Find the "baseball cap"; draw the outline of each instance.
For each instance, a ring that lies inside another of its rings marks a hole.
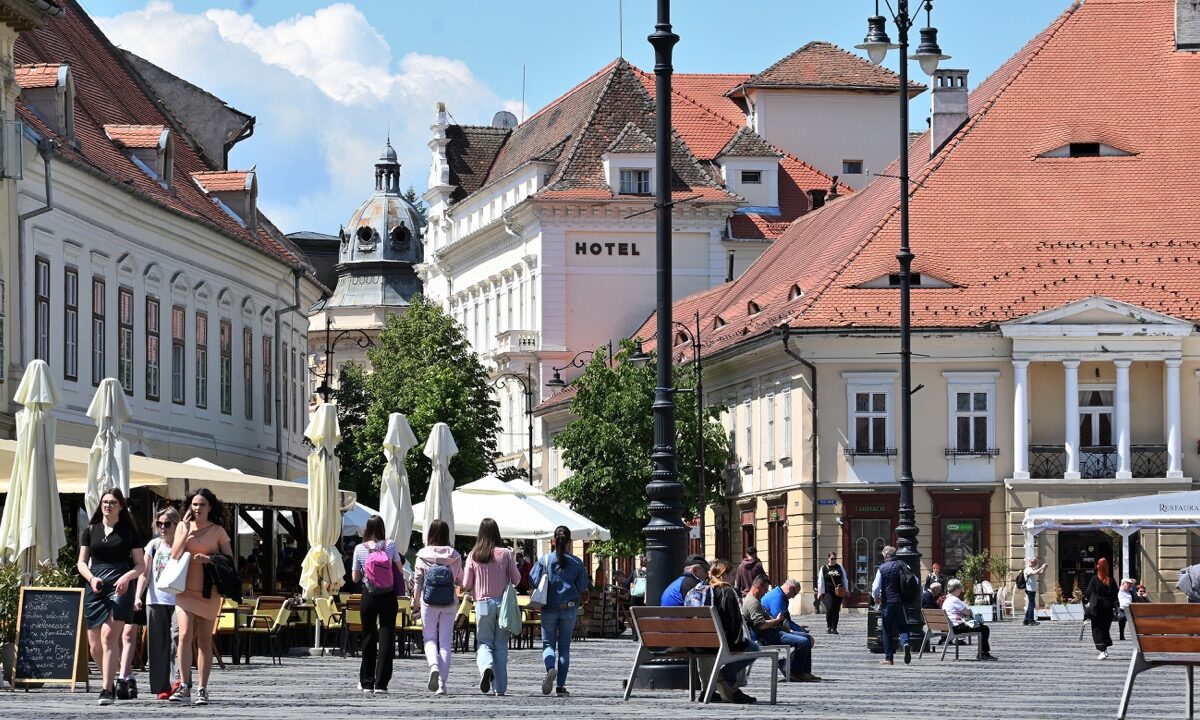
[[[685,567],[696,565],[702,566],[707,571],[709,568],[709,563],[704,557],[698,554],[693,554],[688,556],[684,564]]]

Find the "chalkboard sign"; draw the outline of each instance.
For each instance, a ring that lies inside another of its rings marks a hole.
[[[33,684],[69,684],[73,692],[76,682],[88,682],[87,652],[85,648],[83,632],[83,604],[84,590],[79,588],[21,587],[19,602],[16,639],[17,651],[12,686]]]

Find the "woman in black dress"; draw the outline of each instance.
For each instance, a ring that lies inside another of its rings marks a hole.
[[[1108,656],[1107,648],[1113,645],[1110,631],[1118,600],[1118,587],[1111,575],[1107,558],[1101,558],[1097,562],[1095,575],[1091,578],[1085,590],[1084,597],[1085,614],[1091,621],[1091,630],[1094,643],[1099,653],[1097,660],[1105,660]]]
[[[136,580],[145,571],[144,550],[145,541],[128,511],[126,499],[119,489],[113,488],[103,493],[99,505],[81,534],[77,569],[87,584],[84,611],[91,655],[101,669],[102,679],[99,704],[112,705],[117,695],[114,683],[121,656],[123,627],[133,619]],[[128,695],[127,686],[121,695]]]
[[[827,634],[838,634],[838,626],[841,608],[850,591],[848,576],[843,566],[837,562],[837,556],[836,552],[829,552],[827,559],[827,564],[821,568],[817,581],[817,600],[823,603],[826,611]]]

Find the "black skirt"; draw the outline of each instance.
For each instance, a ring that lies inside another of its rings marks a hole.
[[[89,584],[85,592],[85,601],[84,612],[86,625],[90,630],[99,627],[111,617],[115,620],[127,623],[133,620],[133,608],[136,591],[136,580],[130,581],[125,593],[117,594],[116,584],[120,577],[133,568],[129,563],[111,564],[92,562],[90,568],[92,575],[102,580],[101,592],[95,593]]]

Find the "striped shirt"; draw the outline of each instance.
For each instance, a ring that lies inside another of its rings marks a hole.
[[[371,549],[377,548],[377,542],[361,542],[355,549],[353,556],[352,567],[353,571],[361,576],[365,574],[364,572],[365,562]],[[389,557],[394,564],[402,566],[402,558],[398,553],[395,544],[392,540],[385,540],[385,549]]]
[[[501,598],[508,583],[515,585],[520,581],[520,573],[516,565],[512,551],[504,548],[495,548],[491,562],[480,564],[469,553],[464,576],[463,587],[475,601]]]

